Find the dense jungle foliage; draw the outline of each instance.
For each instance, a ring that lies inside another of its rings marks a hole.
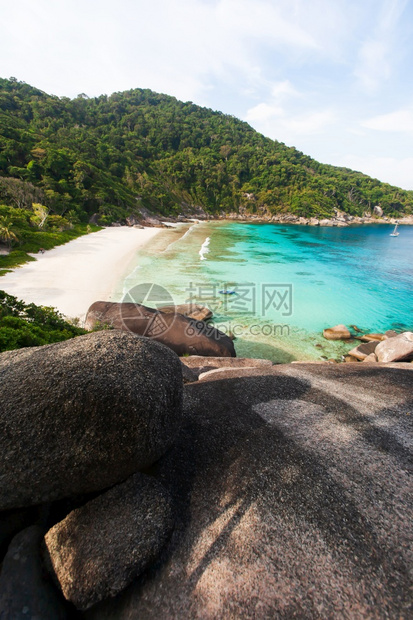
[[[379,204],[386,214],[396,216],[413,211],[413,192],[405,191],[350,170],[321,164],[293,148],[267,138],[236,118],[147,90],[138,89],[92,98],[82,94],[74,99],[49,95],[29,85],[12,79],[0,79],[0,201],[13,208],[26,210],[27,223],[35,227],[40,214],[33,211],[33,204],[45,207],[49,218],[45,225],[62,231],[77,223],[86,223],[93,213],[100,213],[102,224],[120,220],[144,207],[161,214],[179,214],[183,209],[200,206],[212,214],[237,210],[242,206],[251,212],[291,213],[302,216],[332,216],[335,208],[359,216]],[[3,214],[5,224],[13,223],[17,212]]]
[[[51,308],[37,306],[33,303],[27,304],[0,290],[0,352],[23,347],[38,346],[57,342],[87,333],[86,331],[65,321],[59,313]]]

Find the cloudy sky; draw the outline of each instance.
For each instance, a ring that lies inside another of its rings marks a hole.
[[[173,0],[0,0],[1,20],[0,55],[0,76],[17,78],[52,94],[73,97],[82,92],[91,96],[138,87],[151,89],[234,115],[248,122],[261,133],[295,147],[322,162],[350,167],[406,189],[413,189],[413,0]]]

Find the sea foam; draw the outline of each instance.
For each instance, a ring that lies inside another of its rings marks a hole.
[[[210,237],[207,237],[203,244],[202,244],[201,248],[199,252],[200,260],[206,260],[205,253],[206,255],[209,251],[209,246],[208,248],[210,241]]]

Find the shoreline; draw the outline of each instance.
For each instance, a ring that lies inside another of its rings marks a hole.
[[[40,254],[35,254],[36,261],[25,264],[2,276],[0,280],[0,289],[26,302],[55,308],[68,319],[78,318],[82,323],[91,304],[99,300],[110,301],[137,252],[153,238],[165,229],[158,228],[137,228],[123,227],[110,227],[78,238]]]
[[[217,221],[235,221],[241,223],[262,223],[285,224],[304,226],[327,227],[346,227],[362,225],[387,225],[394,226],[395,224],[413,226],[413,216],[405,216],[401,218],[393,218],[366,217],[342,215],[332,218],[309,218],[296,216],[289,213],[281,215],[264,215],[245,213],[237,213],[233,212],[225,215],[220,215],[213,217],[202,217],[198,216],[200,222]]]

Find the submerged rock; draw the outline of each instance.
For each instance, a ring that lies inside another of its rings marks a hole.
[[[114,596],[121,591],[151,563],[155,560],[169,537],[173,526],[172,506],[169,495],[158,481],[139,473],[72,512],[62,521],[49,530],[44,539],[44,550],[45,558],[60,586],[65,598],[81,610],[87,609],[103,599]]]
[[[384,340],[385,339],[385,335],[380,333],[371,333],[367,334],[361,335],[359,339],[363,342],[380,341]]]
[[[85,335],[62,343],[2,353],[0,360],[0,510],[29,505],[103,489],[120,481],[157,460],[172,444],[181,420],[182,388],[182,374],[180,360],[172,351],[156,342],[118,331],[107,331]]]
[[[323,335],[325,339],[332,340],[346,340],[351,338],[351,333],[345,325],[342,324],[329,328],[323,330]]]

